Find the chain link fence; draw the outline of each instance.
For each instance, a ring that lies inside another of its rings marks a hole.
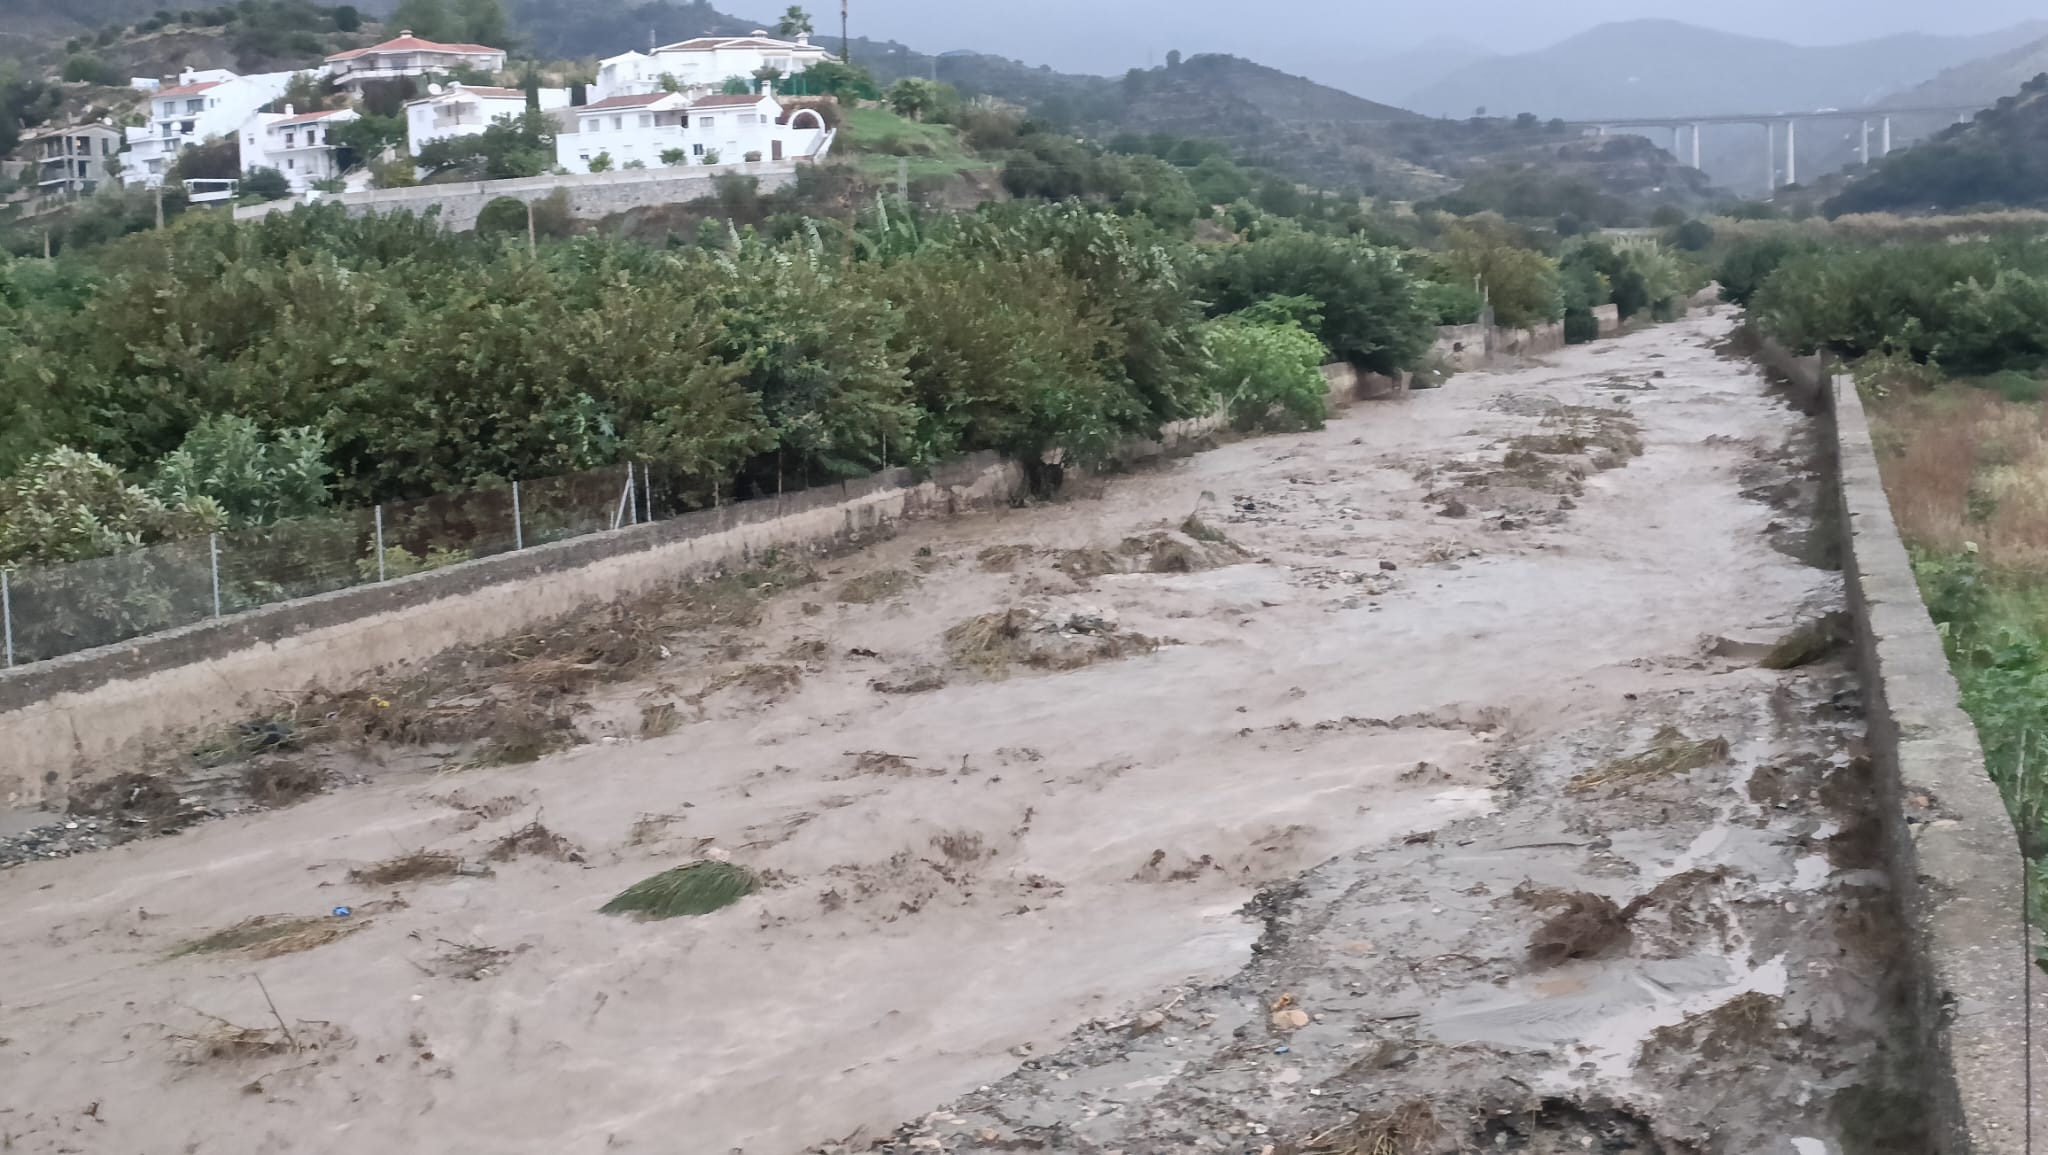
[[[357,510],[342,511],[155,545],[121,554],[61,565],[0,570],[0,638],[7,667],[42,661],[276,603],[295,600],[639,523],[668,503],[653,499],[643,467],[617,466]]]

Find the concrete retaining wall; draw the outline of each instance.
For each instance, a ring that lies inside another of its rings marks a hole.
[[[1431,355],[1456,372],[1475,371],[1486,367],[1499,357],[1533,356],[1563,348],[1565,344],[1562,322],[1554,322],[1531,329],[1510,329],[1482,324],[1440,327]]]
[[[530,203],[564,191],[571,216],[579,220],[598,220],[629,209],[681,203],[716,195],[718,178],[729,174],[756,177],[763,193],[779,189],[795,181],[796,162],[763,161],[707,168],[675,167],[626,170],[592,174],[557,175],[509,180],[440,184],[326,195],[319,202],[343,204],[350,216],[400,212],[424,213],[428,208],[439,208],[442,225],[457,232],[472,230],[483,208],[496,198],[507,197]],[[235,220],[246,220],[290,210],[302,202],[291,200],[235,208]]]
[[[2011,822],[1995,784],[1989,779],[1975,727],[1964,711],[1940,638],[1926,610],[1884,491],[1865,413],[1851,377],[1824,378],[1821,362],[1772,349],[1763,354],[1800,391],[1817,396],[1834,421],[1845,570],[1869,725],[1868,741],[1880,789],[1888,864],[1909,934],[1913,1014],[1929,1097],[1930,1129],[1939,1155],[2016,1155],[2025,1150],[2029,1117],[2024,1059],[2030,1041],[2025,990],[2031,968],[2023,920],[2022,862]],[[2036,1018],[2048,1023],[2048,1000],[2037,1000]]]
[[[903,469],[864,480],[710,510],[658,523],[546,545],[393,581],[278,605],[0,673],[0,796],[9,806],[31,806],[64,795],[72,783],[130,768],[160,744],[276,709],[282,695],[314,688],[346,688],[384,669],[421,661],[449,649],[524,631],[584,608],[634,596],[778,548],[820,547],[874,533],[894,521],[1007,503],[1024,482],[1017,465],[983,454],[951,464],[922,482]],[[1191,431],[1170,429],[1167,444]]]

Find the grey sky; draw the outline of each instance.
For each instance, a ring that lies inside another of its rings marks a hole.
[[[1187,52],[1232,51],[1290,71],[1305,71],[1340,54],[1368,57],[1390,54],[1434,37],[1452,37],[1501,52],[1533,49],[1606,21],[1663,16],[1738,32],[1809,44],[1839,43],[1905,31],[1984,33],[2042,15],[2040,0],[1651,0],[1294,0],[1268,7],[1237,0],[852,0],[856,33],[901,41],[928,52],[962,48],[993,52],[1067,70],[1115,74],[1174,48]],[[838,27],[837,5],[828,0],[812,0],[821,30]]]

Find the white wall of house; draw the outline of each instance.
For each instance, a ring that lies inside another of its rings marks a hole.
[[[686,96],[718,91],[727,79],[735,76],[748,78],[768,66],[787,76],[803,72],[818,62],[833,58],[829,52],[808,42],[808,36],[790,42],[758,34],[748,37],[708,37],[662,46],[649,53],[630,52],[601,61],[597,80],[590,90],[593,103],[616,96],[648,94],[664,90],[665,77],[671,77]]]
[[[280,113],[259,113],[250,118],[239,130],[243,169],[266,167],[277,169],[284,175],[294,194],[304,194],[315,182],[343,175],[337,156],[339,150],[331,135],[335,127],[359,118],[359,113],[352,108],[306,114]]]
[[[423,146],[434,141],[459,136],[480,134],[498,118],[517,118],[526,111],[526,94],[523,90],[489,87],[471,87],[456,82],[442,92],[408,102],[406,108],[409,151],[417,157]],[[542,88],[538,93],[541,111],[568,108],[570,95],[569,90]]]
[[[373,81],[449,73],[460,67],[493,73],[504,67],[506,55],[502,49],[473,44],[444,44],[414,37],[410,30],[403,30],[397,38],[372,46],[330,56],[324,62],[329,76],[340,86],[358,92],[363,84]]]
[[[650,168],[664,166],[663,154],[679,149],[684,164],[703,165],[714,156],[721,165],[741,164],[751,152],[761,160],[790,160],[815,156],[830,138],[816,112],[800,110],[788,125],[776,123],[785,110],[772,96],[744,97],[710,96],[692,100],[680,93],[621,97],[558,113],[563,128],[556,138],[559,165],[573,173],[587,173],[594,158],[609,154],[613,169],[622,169],[636,161]]]
[[[240,76],[225,70],[188,70],[180,74],[177,84],[159,88],[149,99],[146,125],[126,128],[121,177],[124,185],[154,187],[160,185],[182,149],[215,137],[234,138],[241,127],[261,106],[282,97],[294,74],[286,72]]]

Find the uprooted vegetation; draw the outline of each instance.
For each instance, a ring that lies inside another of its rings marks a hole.
[[[1675,727],[1667,725],[1659,728],[1648,749],[1613,761],[1573,777],[1568,788],[1575,793],[1587,793],[1599,790],[1620,791],[1726,761],[1730,754],[1729,743],[1724,738],[1692,739]]]
[[[708,914],[729,906],[759,889],[763,878],[749,868],[724,861],[704,860],[673,868],[636,883],[599,908],[603,914],[631,914],[646,922]]]
[[[509,862],[522,857],[542,857],[564,862],[581,863],[585,861],[583,851],[573,842],[536,820],[494,841],[484,855],[485,860],[493,862]]]
[[[256,752],[279,747],[304,754],[320,747],[409,748],[440,757],[455,767],[528,763],[584,741],[576,726],[584,697],[598,688],[648,677],[664,662],[689,653],[693,643],[706,655],[716,654],[720,635],[756,624],[764,601],[775,593],[817,580],[807,565],[770,562],[761,569],[687,583],[598,611],[582,613],[542,630],[447,652],[397,682],[301,695],[279,716],[234,727],[200,749],[203,764],[216,764],[252,757]],[[252,784],[251,795],[273,806],[304,797],[326,778],[302,757],[298,770],[268,772],[264,782]],[[673,730],[674,716],[657,708],[643,728],[652,737]],[[726,683],[751,684],[759,679],[744,671]]]
[[[259,960],[310,950],[347,936],[369,925],[366,919],[333,917],[298,917],[282,915],[257,915],[211,934],[186,942],[171,953],[174,958],[192,955],[237,953]]]
[[[347,875],[349,882],[378,887],[452,876],[462,869],[462,858],[453,854],[423,850],[401,854],[371,865],[350,870]]]
[[[1016,665],[1048,670],[1071,670],[1158,650],[1162,640],[1121,629],[1114,613],[1088,606],[1064,612],[1040,605],[1020,605],[1003,611],[975,616],[948,629],[944,637],[947,654],[954,663],[995,679],[1006,677]]]
[[[1433,1106],[1425,1100],[1414,1100],[1387,1112],[1362,1112],[1355,1119],[1310,1137],[1301,1148],[1302,1155],[1431,1155],[1439,1149],[1438,1143],[1444,1132]]]
[[[1572,500],[1584,494],[1585,479],[1598,472],[1621,468],[1644,452],[1640,424],[1622,410],[1551,404],[1538,409],[1542,416],[1540,431],[1508,438],[1500,461],[1464,461],[1427,469],[1418,479],[1425,482],[1454,479],[1457,484],[1438,486],[1424,500],[1439,507],[1446,516],[1462,517],[1473,511],[1496,511],[1510,515],[1546,514],[1572,508]]]

